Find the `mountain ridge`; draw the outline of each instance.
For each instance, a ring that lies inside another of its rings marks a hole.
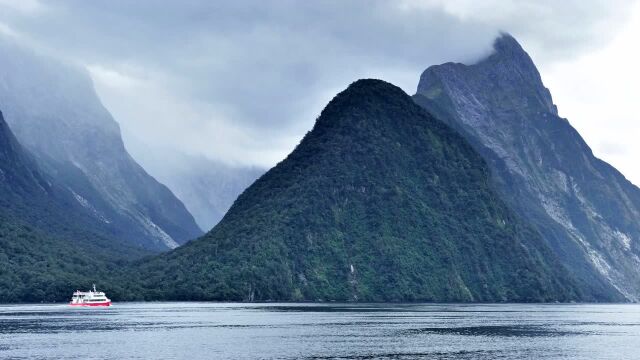
[[[610,297],[612,301],[629,300],[637,302],[640,298],[640,280],[637,241],[640,229],[636,224],[640,210],[640,191],[610,165],[595,157],[589,147],[567,120],[558,116],[557,109],[532,60],[512,36],[504,34],[495,41],[494,53],[473,65],[445,64],[428,67],[422,75],[414,100],[460,132],[486,160],[492,171],[496,188],[511,207],[533,224],[564,264],[578,278],[583,291]]]
[[[30,151],[43,171],[64,182],[64,186],[71,190],[79,203],[85,206],[87,212],[111,226],[113,231],[128,239],[135,246],[160,251],[175,247],[202,234],[192,216],[178,198],[165,186],[157,181],[135,162],[125,149],[118,124],[104,107],[95,92],[91,78],[85,70],[29,50],[0,37],[0,105],[3,109],[6,121],[21,144]]]
[[[131,291],[145,299],[180,300],[285,301],[565,301],[586,299],[575,288],[571,279],[536,234],[521,222],[489,188],[488,170],[481,157],[454,131],[422,110],[398,87],[379,80],[357,80],[332,100],[322,112],[312,129],[289,156],[261,177],[241,194],[219,224],[203,237],[173,251],[139,263],[128,280]]]
[[[35,159],[19,143],[5,122],[0,111],[0,303],[58,301],[67,300],[69,290],[81,285],[88,286],[93,282],[113,275],[118,269],[132,260],[150,254],[130,246],[113,235],[104,224],[84,212],[82,207],[68,190],[40,170]]]

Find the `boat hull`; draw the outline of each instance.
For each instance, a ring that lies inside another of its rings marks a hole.
[[[110,302],[96,303],[72,303],[68,304],[71,306],[86,307],[106,307],[111,306],[111,302],[109,301]]]

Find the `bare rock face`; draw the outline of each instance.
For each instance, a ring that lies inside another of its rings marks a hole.
[[[0,44],[0,103],[7,122],[21,144],[33,153],[44,170],[67,187],[86,210],[136,246],[156,250],[164,250],[176,247],[202,234],[191,215],[169,189],[150,176],[133,160],[124,147],[118,125],[98,99],[89,76],[84,70],[46,58],[2,40]]]
[[[493,180],[503,197],[526,219],[535,226],[571,273],[577,277],[584,293],[613,300],[626,299],[630,301],[640,301],[640,190],[609,164],[595,157],[589,147],[567,120],[559,117],[549,91],[543,84],[534,63],[513,37],[505,34],[495,41],[493,54],[478,63],[471,65],[448,63],[428,68],[422,75],[414,101],[461,132],[484,157],[492,170]]]

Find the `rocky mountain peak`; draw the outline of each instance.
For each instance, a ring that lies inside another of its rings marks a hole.
[[[491,56],[503,56],[510,59],[521,58],[531,60],[529,56],[526,52],[514,37],[507,33],[503,33],[494,40],[493,47],[494,51]]]
[[[457,63],[448,63],[432,66],[426,69],[421,76],[417,93],[433,100],[449,89],[466,89],[456,97],[477,104],[488,103],[499,108],[508,109],[517,108],[532,113],[550,113],[557,116],[557,109],[553,102],[550,92],[544,85],[537,69],[531,58],[514,37],[508,34],[504,33],[494,40],[492,53],[487,57],[472,65],[468,65]],[[467,97],[471,94],[481,94],[486,98],[480,99]],[[483,108],[478,108],[478,112],[482,112]]]
[[[469,65],[449,63],[428,68],[423,74],[414,100],[429,112],[437,116],[463,134],[490,166],[495,186],[512,207],[534,225],[564,264],[581,283],[581,291],[596,298],[614,300],[621,297],[634,301],[640,301],[639,247],[640,231],[637,220],[640,213],[640,190],[629,182],[610,165],[595,157],[587,144],[567,120],[559,117],[549,91],[544,85],[532,60],[513,37],[505,34],[494,41],[494,53],[475,64]]]

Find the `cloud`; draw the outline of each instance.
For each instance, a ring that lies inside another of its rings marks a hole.
[[[40,1],[36,0],[0,0],[0,8],[3,8],[8,11],[11,11],[23,14],[31,15],[40,13],[46,10],[46,8]]]
[[[173,2],[112,0],[104,2],[69,0],[46,4],[46,11],[22,11],[22,15],[0,13],[0,20],[60,57],[65,57],[88,67],[101,97],[125,131],[127,147],[136,147],[136,141],[151,147],[165,147],[237,164],[271,166],[287,154],[311,126],[324,105],[339,91],[358,78],[377,77],[390,81],[413,94],[420,72],[429,65],[449,61],[472,62],[489,52],[492,40],[501,29],[515,34],[538,60],[545,63],[576,57],[608,42],[626,22],[627,1],[607,1],[471,1],[405,0],[397,2],[383,1],[249,1],[215,2],[199,0]]]
[[[126,75],[114,70],[105,68],[99,65],[87,65],[87,68],[92,76],[93,80],[107,87],[125,91],[137,90],[143,83],[138,79]]]
[[[11,27],[1,22],[0,23],[0,34],[10,38],[15,38],[17,35],[13,29],[11,29]]]

